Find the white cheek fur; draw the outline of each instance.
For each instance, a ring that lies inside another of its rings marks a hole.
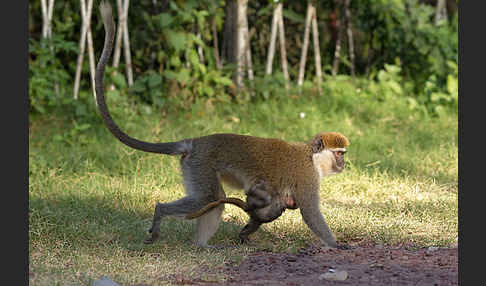
[[[319,174],[320,179],[322,179],[322,177],[332,175],[337,173],[333,171],[332,165],[333,166],[335,160],[334,156],[332,152],[328,150],[323,150],[323,151],[313,154],[313,162],[314,166],[318,172]]]

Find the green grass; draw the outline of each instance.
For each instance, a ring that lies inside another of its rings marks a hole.
[[[199,250],[192,243],[194,226],[192,222],[173,219],[164,220],[161,227],[162,239],[149,246],[142,244],[151,221],[154,206],[157,201],[171,201],[184,196],[177,158],[135,151],[118,142],[99,121],[91,123],[90,129],[71,133],[73,125],[61,115],[46,115],[31,120],[29,131],[29,267],[35,276],[29,280],[34,285],[88,285],[105,274],[121,285],[141,283],[164,285],[170,274],[181,273],[199,275],[199,267],[217,268],[226,262],[238,263],[250,252],[261,249],[278,252],[292,252],[317,240],[302,221],[298,211],[287,211],[277,220],[264,226],[251,237],[252,245],[237,244],[238,233],[247,220],[247,215],[235,206],[227,206],[219,230],[209,243],[230,246],[220,250]],[[306,96],[301,98],[273,100],[257,104],[223,105],[195,104],[191,111],[170,112],[166,117],[155,111],[150,114],[133,112],[138,106],[107,104],[113,107],[114,118],[127,133],[147,141],[174,140],[220,132],[231,132],[266,137],[277,137],[291,141],[303,141],[320,131],[337,131],[346,135],[351,142],[348,153],[348,168],[342,174],[324,179],[321,188],[321,211],[340,242],[370,241],[392,245],[404,243],[418,246],[446,246],[457,242],[457,195],[458,191],[457,112],[436,119],[409,109],[401,97],[383,103],[357,93],[342,95]],[[227,189],[227,195],[243,198],[241,191]],[[208,280],[224,281],[224,273],[211,275]],[[61,134],[61,140],[52,140],[56,134]]]

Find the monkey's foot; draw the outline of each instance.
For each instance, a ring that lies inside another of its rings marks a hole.
[[[154,241],[151,237],[146,239],[142,242],[145,244],[152,244]]]
[[[242,244],[248,244],[250,241],[248,237],[249,236],[244,236],[240,235],[239,237],[241,245]]]
[[[148,238],[144,240],[144,244],[151,244],[155,242],[159,237],[159,234],[156,232],[152,232],[152,229],[150,229],[149,232],[153,234]]]

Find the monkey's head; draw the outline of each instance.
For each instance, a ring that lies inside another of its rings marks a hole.
[[[321,177],[337,174],[343,171],[345,166],[344,155],[347,151],[346,147],[350,144],[348,139],[342,134],[335,132],[326,132],[324,133],[320,133],[315,136],[311,142],[314,164],[318,171]]]

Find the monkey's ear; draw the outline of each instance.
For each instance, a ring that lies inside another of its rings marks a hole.
[[[317,153],[321,152],[324,148],[325,147],[323,142],[322,138],[318,137],[314,139],[312,143],[312,151],[313,153]]]

